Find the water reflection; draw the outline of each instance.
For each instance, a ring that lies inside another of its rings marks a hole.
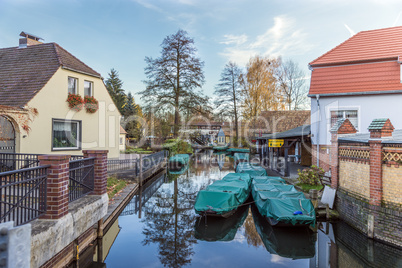
[[[258,233],[264,245],[268,252],[287,258],[296,259],[305,259],[315,257],[315,250],[316,234],[306,227],[276,227],[272,226],[261,216],[256,207],[252,204],[251,208],[255,226]]]
[[[231,241],[234,239],[239,227],[241,227],[245,220],[248,215],[249,205],[245,205],[240,207],[232,216],[227,218],[213,217],[198,217],[194,228],[195,232],[194,236],[197,239],[207,241]]]
[[[181,267],[185,266],[198,267],[361,267],[402,267],[401,257],[402,251],[369,239],[344,223],[329,224],[325,223],[318,223],[318,233],[293,232],[286,229],[273,228],[259,216],[255,209],[241,207],[233,217],[220,221],[216,219],[204,219],[196,216],[193,207],[197,192],[229,172],[229,165],[233,166],[232,159],[226,156],[218,156],[208,151],[193,156],[189,170],[180,175],[166,173],[145,184],[124,210],[118,220],[122,229],[111,228],[104,236],[112,232],[108,241],[115,241],[109,251],[107,243],[103,242],[102,254],[108,254],[105,261],[108,267]],[[217,165],[210,165],[211,161],[216,161]],[[218,163],[223,160],[222,168]],[[103,256],[100,261],[107,256]]]

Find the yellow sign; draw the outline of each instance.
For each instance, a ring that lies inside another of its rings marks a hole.
[[[268,145],[270,146],[268,147],[282,147],[284,143],[284,140],[282,139],[269,139]]]

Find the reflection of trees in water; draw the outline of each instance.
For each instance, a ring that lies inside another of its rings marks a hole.
[[[259,247],[263,244],[261,240],[260,236],[257,231],[255,227],[254,221],[252,216],[251,209],[249,209],[247,218],[246,219],[244,223],[244,226],[245,230],[244,235],[247,241],[248,245],[250,245],[258,248]]]
[[[145,216],[143,221],[145,225],[143,232],[145,238],[142,245],[148,245],[152,243],[158,244],[159,254],[159,258],[162,264],[166,267],[179,267],[191,263],[191,257],[194,253],[192,246],[196,241],[193,235],[193,228],[196,217],[193,210],[193,206],[198,190],[196,186],[192,185],[187,176],[180,176],[171,183],[169,188],[165,187],[156,193],[153,198],[153,202],[148,202],[144,208]]]

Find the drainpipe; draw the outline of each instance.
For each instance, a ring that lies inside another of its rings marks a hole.
[[[316,96],[318,112],[317,119],[318,126],[317,129],[317,141],[316,139],[317,147],[317,158],[316,156],[317,161],[316,166],[319,167],[319,161],[320,157],[319,155],[320,137],[320,111],[319,94],[316,95]]]

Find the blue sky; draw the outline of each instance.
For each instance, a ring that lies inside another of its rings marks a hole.
[[[205,72],[206,82],[203,88],[205,94],[212,96],[224,65],[231,60],[244,67],[250,57],[256,54],[274,56],[280,56],[284,59],[293,59],[309,75],[307,64],[330,49],[347,39],[354,33],[361,31],[402,25],[402,1],[396,0],[299,0],[268,0],[264,1],[226,0],[91,0],[85,1],[73,0],[0,0],[0,48],[17,46],[20,31],[26,31],[44,38],[46,42],[56,42],[107,78],[107,74],[112,67],[119,71],[125,90],[135,93],[144,89],[144,60],[145,56],[156,57],[160,55],[160,45],[166,36],[174,33],[179,29],[185,29],[194,40],[200,57],[205,63]],[[139,96],[135,95],[136,101],[140,103]]]

